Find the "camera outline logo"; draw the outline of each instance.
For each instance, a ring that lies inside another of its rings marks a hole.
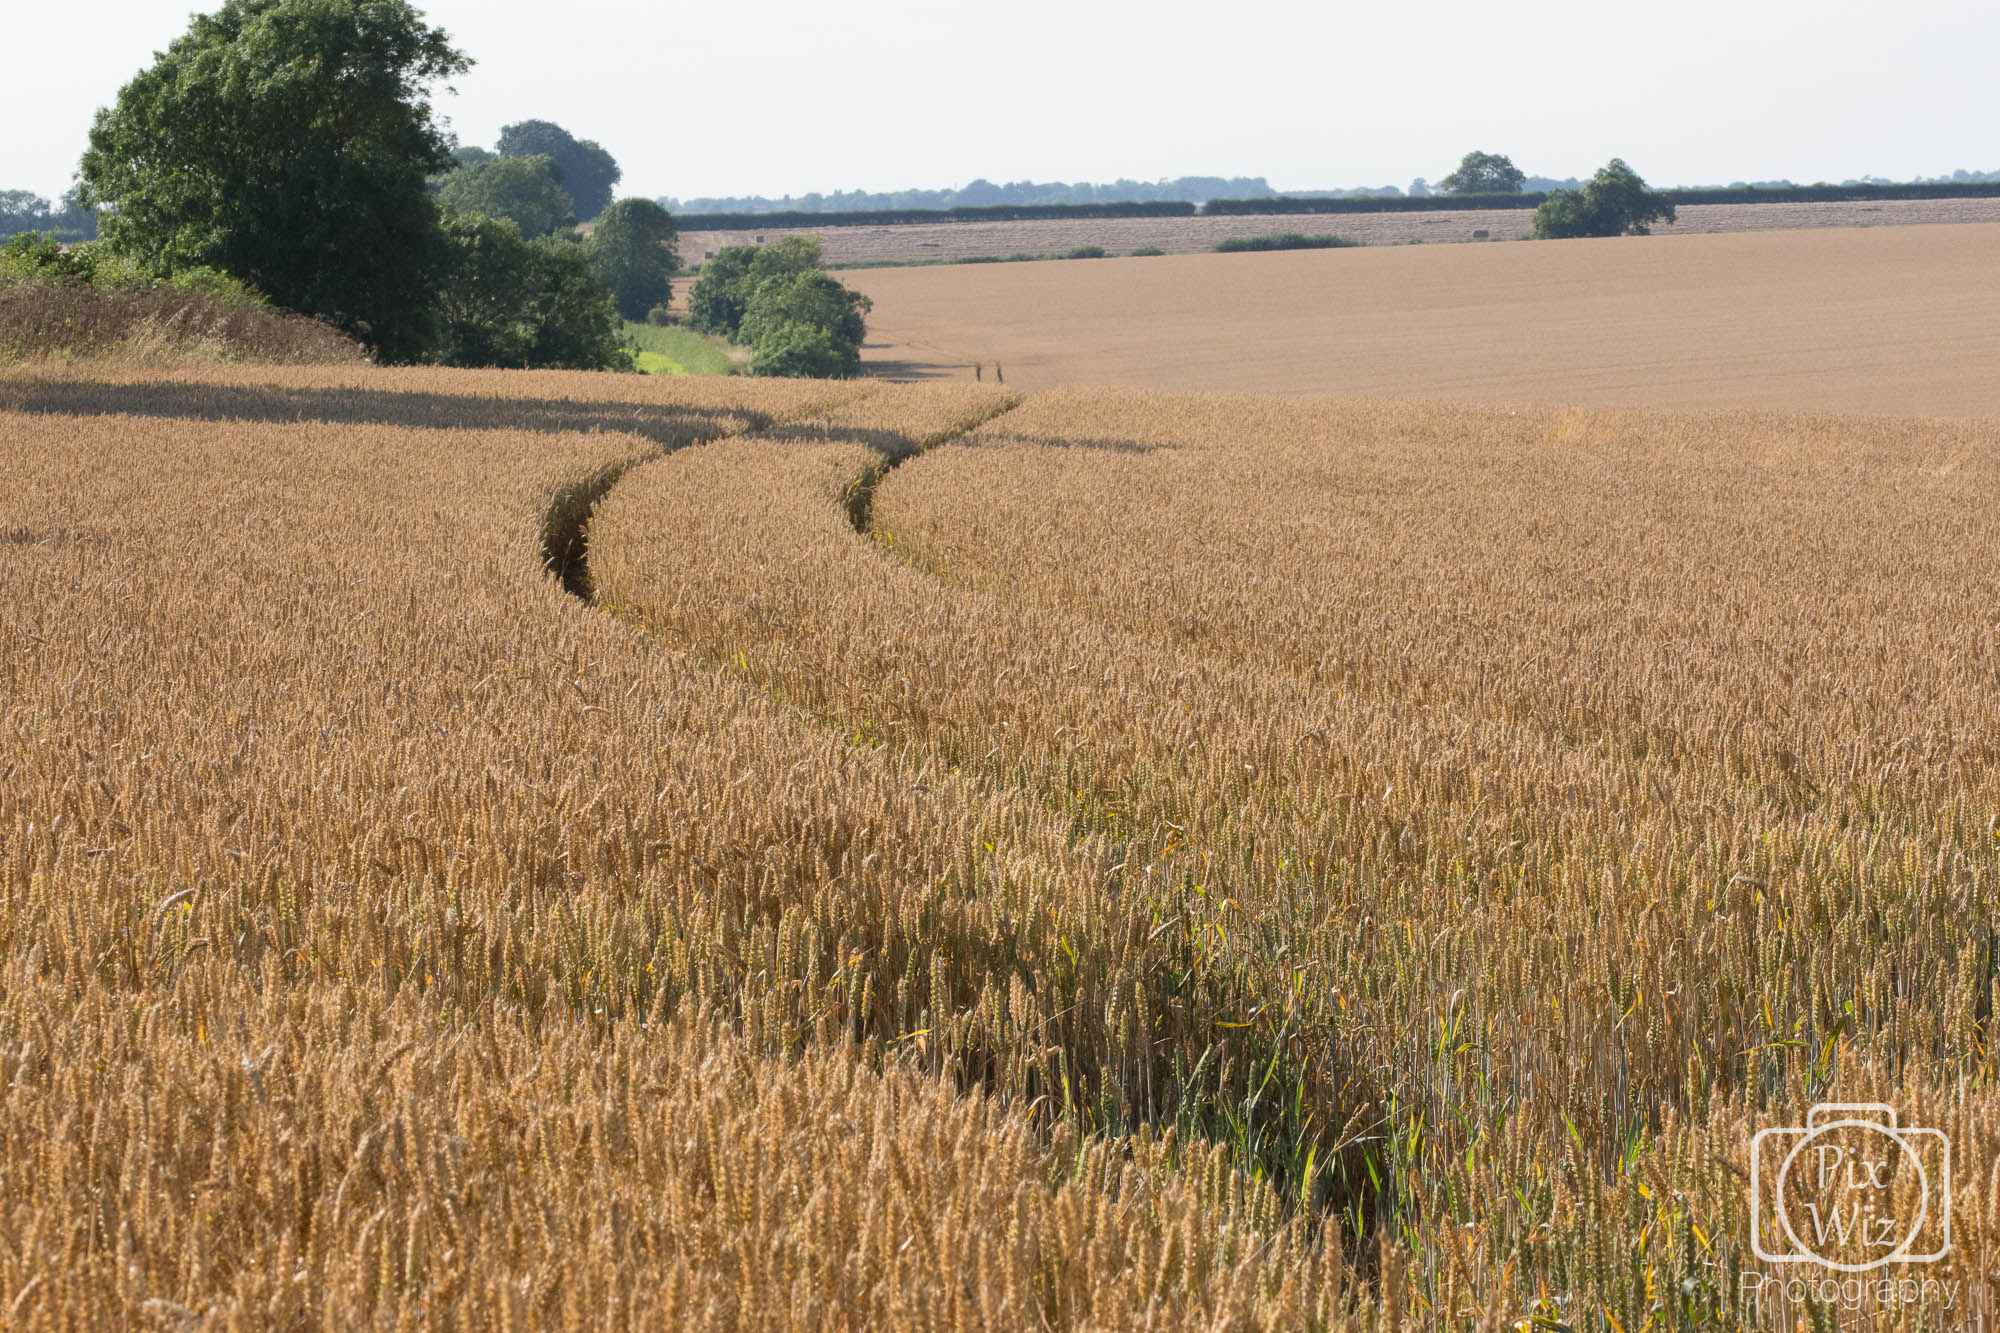
[[[1811,1263],[1838,1272],[1865,1273],[1889,1266],[1941,1262],[1951,1251],[1951,1142],[1943,1130],[1901,1124],[1896,1108],[1882,1103],[1818,1103],[1807,1114],[1805,1126],[1766,1127],[1752,1138],[1749,1188],[1753,1253],[1767,1263]],[[1918,1184],[1915,1217],[1906,1224],[1867,1196],[1883,1194],[1899,1170],[1913,1166]],[[1847,1248],[1857,1240],[1861,1249],[1887,1251],[1862,1263],[1828,1257],[1823,1252],[1830,1238]],[[1796,1181],[1819,1194],[1819,1202],[1805,1204],[1806,1217],[1793,1217],[1791,1185]],[[1869,1145],[1879,1157],[1856,1151],[1856,1140]]]

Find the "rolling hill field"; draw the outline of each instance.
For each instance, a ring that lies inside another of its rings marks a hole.
[[[8,1327],[1619,1329],[1793,1327],[1832,1317],[1758,1252],[1786,1242],[1749,1187],[1764,1129],[1802,1125],[1816,1103],[1880,1103],[1950,1138],[1956,1177],[1891,1171],[1871,1199],[1950,1251],[1913,1286],[1859,1291],[1852,1314],[1911,1329],[1996,1314],[2000,885],[2000,412],[1993,228],[1112,261],[866,274],[887,356],[985,359],[989,381],[913,385],[350,367],[30,365],[0,369],[0,1304]],[[1229,385],[1377,395],[1237,394]]]
[[[1960,416],[2000,413],[2000,225],[1832,230],[1442,247],[1403,247],[879,270],[844,275],[875,300],[868,358],[892,376],[970,378],[974,362],[1001,366],[1010,387],[1092,384],[1177,389],[1413,396],[1459,400],[1769,408]]]

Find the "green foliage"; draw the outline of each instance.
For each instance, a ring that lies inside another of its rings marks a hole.
[[[456,169],[443,178],[438,195],[440,202],[459,215],[477,215],[513,221],[525,237],[545,236],[573,230],[577,221],[571,200],[560,180],[553,160],[545,155],[519,158],[497,158]]]
[[[1067,259],[1089,259],[1104,258],[1108,256],[1108,252],[1103,246],[1091,244],[1076,247],[1064,253],[1061,257]]]
[[[871,307],[869,298],[848,288],[822,270],[812,270],[770,277],[761,282],[750,296],[737,340],[757,348],[787,325],[802,324],[824,330],[839,345],[850,352],[853,365],[858,365],[860,346],[865,337],[865,314]]]
[[[751,375],[817,378],[839,378],[851,375],[858,366],[858,349],[845,344],[826,328],[803,322],[789,321],[772,328],[757,344],[750,368]]]
[[[1450,195],[1509,194],[1522,192],[1527,176],[1505,156],[1475,150],[1465,155],[1457,169],[1438,182],[1437,188]]]
[[[195,16],[187,33],[121,90],[115,105],[98,113],[81,167],[83,206],[109,205],[102,232],[113,250],[164,276],[202,267],[232,275],[289,309],[330,319],[392,361],[420,359],[432,349],[437,285],[447,246],[426,177],[451,166],[450,146],[425,96],[429,85],[467,70],[470,63],[405,0],[227,0],[214,14]]]
[[[41,232],[60,243],[73,243],[96,239],[97,219],[94,211],[77,203],[74,193],[65,196],[59,206],[52,206],[47,199],[28,190],[0,190],[0,240],[27,232]]]
[[[746,246],[726,247],[705,263],[689,295],[690,326],[754,348],[752,374],[827,377],[851,375],[858,369],[870,300],[829,276],[822,267],[820,242],[816,236],[793,236],[764,247]]]
[[[1307,234],[1289,232],[1246,237],[1228,237],[1214,245],[1214,250],[1221,253],[1355,247],[1361,243],[1350,238],[1331,234]]]
[[[90,284],[95,282],[97,275],[96,255],[90,246],[75,246],[66,251],[53,237],[34,232],[23,232],[13,236],[0,247],[0,275],[21,280],[49,282],[66,281]]]
[[[496,155],[482,146],[464,145],[453,149],[452,157],[459,166],[472,166],[494,160]]]
[[[693,329],[734,340],[741,322],[745,295],[743,287],[758,250],[756,246],[729,246],[722,249],[704,263],[688,295],[688,322]]]
[[[751,341],[738,334],[753,291],[771,278],[792,276],[822,268],[820,240],[815,236],[790,236],[768,246],[726,246],[705,263],[689,295],[689,323],[697,330],[722,336],[736,342]]]
[[[1643,179],[1621,159],[1612,159],[1579,191],[1554,190],[1535,211],[1532,235],[1538,239],[1615,236],[1624,234],[1645,235],[1653,221],[1672,222],[1676,215],[1673,203],[1647,188]]]
[[[497,149],[502,158],[549,157],[553,162],[559,179],[571,198],[575,215],[586,220],[597,218],[612,202],[614,188],[623,176],[614,158],[595,141],[577,139],[561,127],[548,121],[530,120],[503,127]]]
[[[1158,246],[1146,246],[1135,249],[1130,252],[1131,257],[1152,257],[1163,256],[1168,252]]]
[[[671,276],[679,262],[675,244],[676,232],[672,216],[656,202],[647,199],[631,198],[614,203],[598,220],[588,247],[593,269],[610,289],[621,317],[633,321],[643,320],[651,309],[665,305],[671,295]]]
[[[675,375],[729,375],[739,373],[738,358],[722,340],[682,327],[669,327],[627,323],[624,327],[624,342],[633,352],[638,369],[645,373]]]
[[[607,287],[594,275],[583,247],[572,241],[547,238],[526,240],[511,221],[476,216],[450,219],[445,228],[451,254],[441,303],[442,333],[437,359],[448,365],[575,369],[632,369],[632,358],[620,341],[620,328]]]

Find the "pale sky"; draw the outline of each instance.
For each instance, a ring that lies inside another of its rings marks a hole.
[[[1620,155],[1655,185],[1914,176],[2000,168],[2000,7],[1987,0],[1689,0],[1645,7],[1597,0],[1431,0],[1426,5],[1082,0],[822,0],[676,6],[651,0],[437,0],[420,8],[478,63],[438,105],[463,142],[491,147],[502,123],[542,117],[602,143],[625,168],[620,193],[679,197],[956,187],[975,178],[1091,181],[1188,175],[1265,176],[1279,189],[1395,184],[1444,175],[1468,149],[1506,153],[1529,174],[1580,177]],[[8,0],[0,39],[0,185],[56,196],[70,183],[94,110],[187,26],[188,0],[98,0],[83,6]]]

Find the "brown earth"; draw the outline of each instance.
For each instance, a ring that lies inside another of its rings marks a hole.
[[[888,263],[1063,252],[1083,245],[1100,245],[1117,254],[1151,246],[1172,253],[1207,252],[1221,239],[1286,231],[1342,235],[1370,244],[1521,239],[1528,234],[1532,213],[1519,209],[1444,213],[1418,211],[1371,214],[1319,215],[1278,214],[1217,217],[1086,219],[920,224],[891,226],[684,232],[681,239],[682,258],[693,264],[726,245],[751,244],[809,232],[820,235],[829,263]],[[1677,234],[2000,221],[2000,198],[1876,202],[1692,205],[1680,208],[1676,224],[1658,229],[1660,234]]]
[[[1957,416],[2000,415],[2000,224],[1666,236],[1491,246],[1404,247],[872,270],[843,276],[874,299],[868,365],[889,378],[970,378],[976,363],[990,379],[998,362],[1011,388],[1079,384],[1486,400],[1773,408]]]

